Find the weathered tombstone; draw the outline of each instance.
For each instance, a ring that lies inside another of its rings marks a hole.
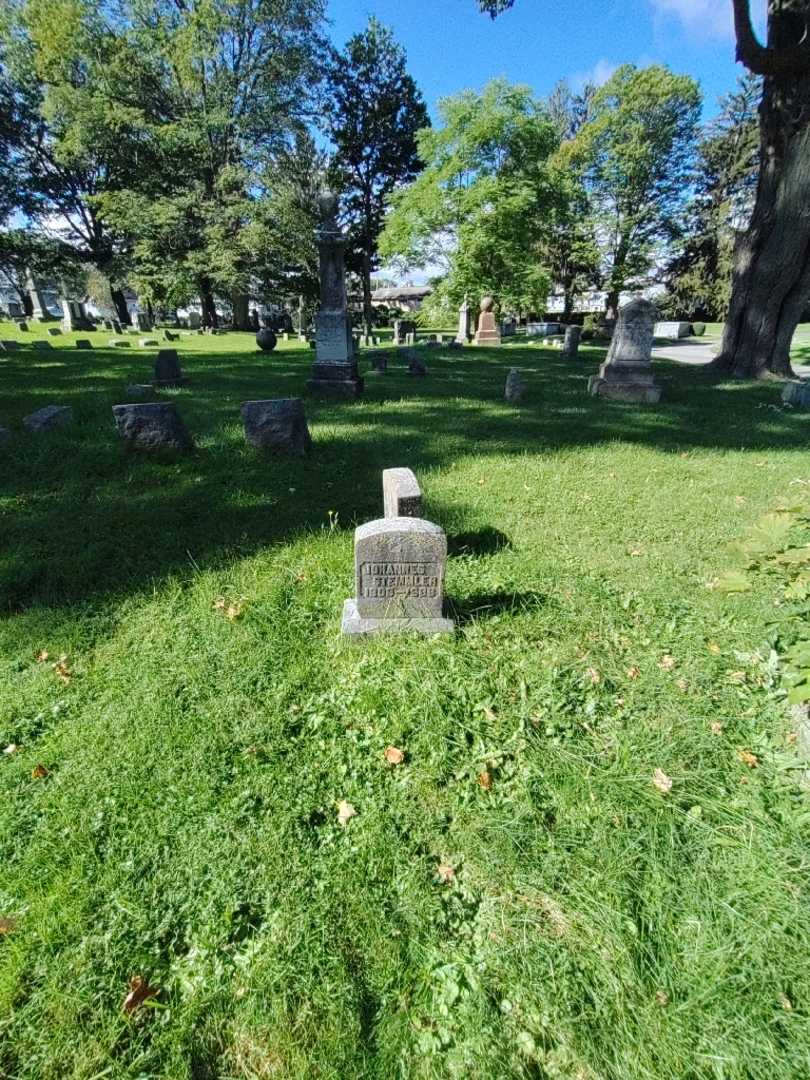
[[[28,322],[22,320],[17,323],[17,328],[19,332],[29,332]]]
[[[194,444],[179,415],[173,402],[123,404],[114,406],[112,410],[117,431],[126,442],[135,447],[150,450],[186,450]]]
[[[148,312],[139,311],[134,314],[136,328],[138,332],[146,333],[150,332],[153,328],[152,320],[149,316]]]
[[[656,309],[650,301],[638,297],[621,308],[607,356],[598,374],[589,378],[588,389],[590,394],[624,401],[654,403],[659,401],[662,389],[655,383],[651,360]]]
[[[379,633],[412,632],[428,634],[453,632],[453,622],[443,616],[443,587],[447,550],[446,536],[440,526],[420,518],[402,517],[379,519],[360,526],[355,530],[355,598],[344,602],[342,635],[351,636]]]
[[[257,310],[255,308],[250,311],[248,323],[249,327],[254,333],[258,333],[260,329],[259,315]]]
[[[501,327],[501,333],[503,337],[515,336],[517,323],[513,315],[502,320]]]
[[[527,322],[526,332],[528,337],[548,337],[564,333],[563,325],[558,322]]]
[[[782,403],[801,409],[810,409],[810,380],[792,380],[785,383],[782,395]]]
[[[52,337],[61,336],[62,332],[60,328],[54,327],[48,327],[47,330],[47,334]]]
[[[257,449],[269,450],[303,456],[311,447],[311,439],[307,424],[303,403],[300,399],[269,399],[243,402],[240,410],[243,422],[246,440]]]
[[[14,352],[19,350],[20,346],[18,342],[11,340],[3,340],[0,344],[4,352]]]
[[[26,273],[26,290],[30,298],[32,307],[32,319],[37,322],[49,321],[52,317],[50,313],[42,291],[37,280],[29,269]]]
[[[83,303],[63,296],[61,302],[63,314],[62,327],[65,332],[73,332],[83,330],[93,330],[93,325],[88,316]]]
[[[505,400],[510,403],[517,403],[522,399],[526,388],[525,383],[517,368],[511,368],[508,374],[505,385]]]
[[[71,424],[74,418],[73,409],[66,406],[50,405],[37,410],[23,419],[23,426],[32,433],[43,433]]]
[[[179,334],[172,333],[170,330],[166,329],[163,333],[164,335],[164,339],[168,342],[173,342],[179,340]]]
[[[320,224],[315,234],[319,253],[320,292],[321,301],[320,310],[316,316],[316,356],[308,386],[313,392],[355,399],[362,393],[363,382],[358,373],[356,352],[350,329],[345,282],[344,253],[347,241],[337,223],[338,199],[330,193],[323,193],[319,200]]]
[[[413,376],[419,377],[423,377],[428,374],[428,370],[423,360],[415,350],[409,350],[408,361],[408,373]]]
[[[110,339],[108,343],[109,347],[114,348],[131,348],[131,342],[127,340],[123,339]]]
[[[265,328],[258,331],[256,335],[256,344],[262,352],[270,352],[274,350],[277,344],[276,334],[270,328]]]
[[[409,334],[415,335],[416,329],[416,323],[411,320],[395,319],[393,325],[393,338],[394,344],[398,345],[407,344]]]
[[[459,310],[458,328],[455,340],[457,343],[463,345],[470,341],[471,333],[471,321],[472,317],[467,296],[465,294],[465,298]]]
[[[154,389],[151,384],[130,384],[126,386],[125,391],[126,395],[130,398],[142,398],[152,396]]]
[[[106,317],[101,319],[101,324],[104,329],[111,331],[114,329],[113,324],[113,320]]]
[[[24,313],[22,306],[19,302],[13,301],[8,302],[9,317],[12,319],[16,319],[22,317]]]
[[[573,360],[577,358],[582,328],[578,325],[570,325],[566,328],[563,349],[563,357],[567,360]]]
[[[76,348],[84,350],[85,349],[93,349],[92,342],[88,339],[77,339],[75,343]]]
[[[30,344],[32,349],[38,351],[49,351],[53,349],[50,342],[42,340],[43,341],[34,341]]]
[[[195,311],[189,311],[187,322],[189,329],[195,330],[201,328],[201,317],[199,313]]]
[[[163,387],[179,387],[186,381],[182,373],[177,351],[173,349],[165,349],[158,352],[155,362],[153,385]]]
[[[494,299],[490,296],[484,296],[481,300],[478,326],[474,340],[476,345],[495,346],[500,345],[501,337],[496,324],[494,312]]]
[[[152,338],[140,338],[139,341],[139,347],[144,348],[149,347],[153,347],[159,345],[158,339]]]
[[[382,475],[384,514],[385,518],[412,517],[421,519],[422,511],[422,493],[414,473],[409,468],[393,468],[384,470]]]
[[[690,336],[692,333],[692,323],[684,321],[670,321],[668,322],[657,322],[654,326],[654,337],[659,338],[673,338],[677,339]]]

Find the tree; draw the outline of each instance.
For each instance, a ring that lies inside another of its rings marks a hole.
[[[674,254],[667,267],[667,305],[675,317],[725,319],[730,301],[733,251],[736,231],[748,222],[753,206],[758,175],[758,126],[757,103],[762,93],[758,76],[749,75],[740,81],[737,90],[721,98],[719,115],[706,126],[697,151],[697,159],[691,185],[695,191],[683,220],[678,222],[674,242]]]
[[[387,199],[398,187],[411,181],[420,169],[416,133],[430,125],[425,103],[411,76],[407,73],[405,53],[389,29],[370,16],[367,29],[349,39],[342,53],[333,52],[327,73],[326,130],[336,149],[334,168],[346,188],[344,206],[358,250],[366,332],[371,333],[373,317],[371,302],[371,274],[377,267],[377,241],[382,228]]]
[[[589,118],[574,138],[562,146],[559,157],[581,172],[599,245],[606,293],[606,317],[616,319],[621,291],[640,287],[655,264],[674,218],[683,210],[701,99],[698,86],[689,76],[679,76],[658,65],[640,70],[625,64],[593,96]]]
[[[753,29],[749,0],[732,0],[738,60],[752,73],[764,77],[760,111],[759,176],[754,207],[748,227],[735,241],[731,300],[720,353],[713,365],[716,371],[742,379],[791,374],[790,346],[801,313],[810,293],[810,217],[805,210],[810,203],[810,17],[810,0],[768,0],[766,45],[762,46]],[[494,17],[512,6],[515,0],[479,0],[479,8]]]
[[[67,245],[45,237],[29,229],[17,229],[0,230],[0,281],[7,288],[15,292],[24,311],[28,314],[32,313],[27,276],[29,272],[36,277],[57,277],[60,281],[69,282],[78,291],[83,291],[84,282],[81,265],[76,259],[75,251]]]
[[[551,278],[538,255],[538,244],[544,222],[563,197],[557,177],[548,162],[558,143],[557,134],[542,105],[527,88],[495,79],[479,94],[469,90],[438,103],[442,127],[422,131],[417,142],[426,169],[407,187],[394,194],[379,245],[383,258],[399,260],[402,267],[437,265],[446,270],[432,303],[458,304],[466,293],[477,296],[490,293],[513,311],[539,310],[544,306]]]

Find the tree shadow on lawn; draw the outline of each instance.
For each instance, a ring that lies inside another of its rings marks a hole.
[[[471,456],[545,454],[618,441],[675,453],[696,447],[751,450],[807,448],[804,417],[779,409],[779,387],[760,384],[718,384],[699,370],[655,362],[665,393],[659,406],[628,405],[588,397],[587,381],[603,354],[592,349],[573,365],[549,350],[512,348],[508,350],[428,351],[429,376],[418,380],[393,363],[387,375],[368,378],[362,403],[326,403],[308,397],[306,407],[315,442],[312,453],[304,459],[264,456],[244,444],[238,405],[248,399],[302,395],[313,353],[300,350],[270,354],[180,353],[190,383],[182,390],[159,394],[158,400],[174,400],[198,444],[192,455],[160,461],[123,449],[114,432],[110,406],[125,400],[124,385],[147,378],[154,354],[56,349],[47,354],[12,354],[0,367],[0,421],[14,430],[0,463],[0,611],[19,610],[35,604],[60,605],[150,589],[168,574],[191,574],[195,567],[216,567],[337,521],[342,529],[382,515],[381,469],[404,464],[421,474]],[[445,524],[454,554],[495,554],[509,543],[494,523],[460,501],[438,507],[427,484],[428,514]],[[78,424],[53,435],[34,437],[21,430],[19,421],[29,412],[51,402],[74,405]],[[529,382],[526,402],[514,407],[502,401],[506,372],[519,360]]]

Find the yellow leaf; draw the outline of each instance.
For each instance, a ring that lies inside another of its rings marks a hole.
[[[627,677],[634,680],[640,676],[641,672],[639,666],[633,665],[628,669],[627,673]]]
[[[405,758],[404,752],[400,749],[393,746],[389,746],[384,753],[385,760],[391,765],[394,766],[402,763]]]
[[[662,670],[669,671],[673,670],[675,667],[677,662],[671,655],[665,654],[659,662],[659,666]]]
[[[441,863],[437,868],[437,874],[441,882],[448,884],[454,880],[455,876],[455,869],[451,864]]]
[[[662,990],[658,990],[655,995],[656,1001],[659,1005],[664,1006],[669,1003],[669,997],[667,993]]]
[[[487,791],[491,790],[493,782],[492,777],[489,771],[485,770],[477,775],[477,783],[482,789]]]
[[[130,981],[129,991],[126,996],[122,1006],[125,1013],[132,1015],[146,1000],[156,997],[159,993],[158,989],[151,987],[145,979],[140,976],[134,976]]]
[[[707,648],[709,652],[715,655],[719,654],[721,650],[719,645],[715,641],[711,641],[707,643]]]
[[[716,721],[711,723],[711,729],[712,733],[718,735],[722,734],[723,730],[723,725],[719,722]]]
[[[668,794],[671,790],[673,783],[672,779],[665,773],[660,768],[656,768],[653,775],[653,783],[662,794]]]
[[[72,676],[72,672],[68,665],[68,659],[67,655],[62,655],[59,659],[53,666],[53,670],[56,677],[65,684],[69,683]]]
[[[41,764],[37,764],[32,771],[32,778],[39,779],[44,778],[48,776],[48,770],[45,766]]]
[[[49,657],[49,654],[47,650],[44,649],[39,651],[36,655],[36,660],[41,663],[46,661]]]
[[[337,805],[338,809],[338,821],[341,826],[345,828],[349,820],[356,816],[357,812],[353,805],[345,800],[340,800]]]
[[[596,669],[591,667],[587,669],[586,676],[592,684],[597,684],[600,682],[601,678],[600,672]]]
[[[8,934],[16,929],[16,919],[9,917],[0,917],[0,934]]]
[[[759,763],[757,756],[747,750],[742,749],[738,751],[738,756],[740,760],[750,768],[752,769],[757,767]]]

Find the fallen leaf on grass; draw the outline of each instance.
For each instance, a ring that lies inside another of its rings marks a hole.
[[[403,751],[395,746],[388,746],[384,753],[385,760],[392,766],[400,764],[404,761],[405,755]]]
[[[643,555],[642,549],[638,548],[633,548],[629,553],[631,557],[639,557]]]
[[[678,689],[685,693],[689,690],[689,684],[687,680],[683,678],[679,678],[676,682],[676,685]]]
[[[759,763],[758,757],[746,749],[742,749],[737,752],[740,760],[751,769],[756,768]]]
[[[712,733],[718,735],[722,734],[723,730],[723,725],[719,722],[714,721],[711,725],[711,729]]]
[[[485,770],[477,775],[477,783],[482,789],[487,791],[491,790],[493,783],[492,776],[489,771]]]
[[[67,655],[62,655],[59,659],[53,666],[53,670],[56,677],[65,684],[69,683],[73,674],[68,665],[68,659]]]
[[[735,497],[735,502],[737,505],[741,505],[745,504],[746,500],[746,498],[742,496],[738,495],[736,496]]]
[[[715,641],[711,641],[707,643],[707,648],[709,652],[715,655],[719,654],[721,650],[719,645]]]
[[[662,1006],[666,1006],[669,1002],[669,997],[666,992],[662,990],[657,990],[655,996],[656,1002]]]
[[[796,743],[798,738],[798,732],[789,732],[786,736],[786,742],[788,745],[792,745]]]
[[[793,1006],[789,998],[783,993],[778,994],[778,1001],[782,1008],[786,1011],[791,1011]]]
[[[39,651],[36,655],[36,660],[40,663],[45,662],[49,658],[49,654],[47,650],[44,649]]]
[[[673,783],[672,779],[659,768],[656,768],[653,775],[653,782],[654,784],[662,794],[668,794],[672,787]]]
[[[17,744],[11,743],[4,748],[3,753],[9,755],[15,753],[19,748]]]
[[[214,602],[214,608],[222,612],[225,617],[230,621],[234,621],[243,613],[244,607],[244,600],[229,601],[223,597],[219,597]]]
[[[634,680],[640,676],[641,672],[639,666],[633,665],[628,669],[627,673],[627,677]]]
[[[140,976],[134,976],[130,981],[130,987],[122,1007],[124,1012],[131,1015],[147,1000],[158,996],[159,990],[150,986],[146,980]]]
[[[441,882],[446,883],[451,883],[455,877],[455,868],[449,864],[441,863],[437,868],[437,874]]]
[[[358,814],[352,803],[342,800],[337,803],[338,809],[338,823],[345,828],[349,820]]]
[[[592,684],[598,684],[601,679],[601,675],[599,671],[594,668],[588,668],[586,672],[586,676]]]
[[[734,672],[727,672],[729,681],[740,684],[746,681],[746,671],[732,671]]]
[[[4,935],[13,932],[16,928],[16,919],[9,917],[0,917],[0,934]]]
[[[32,778],[37,779],[44,778],[48,776],[48,770],[45,766],[41,764],[37,764],[32,771]]]
[[[665,654],[659,662],[659,666],[662,670],[669,671],[673,670],[675,667],[677,662],[674,657],[669,654]]]

